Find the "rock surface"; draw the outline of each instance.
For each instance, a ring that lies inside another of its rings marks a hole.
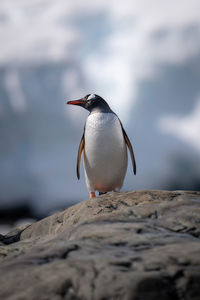
[[[0,236],[0,299],[19,300],[75,299],[79,300],[102,299],[149,300],[200,299],[200,192],[174,191],[137,191],[131,192],[113,193],[80,203],[65,210],[24,228],[19,228],[5,236]]]

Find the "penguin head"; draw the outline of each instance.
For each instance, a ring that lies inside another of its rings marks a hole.
[[[96,111],[101,111],[105,110],[110,111],[110,108],[106,101],[101,97],[95,94],[87,94],[86,96],[80,99],[71,101],[68,101],[67,104],[76,105],[80,106],[86,109],[91,112]]]

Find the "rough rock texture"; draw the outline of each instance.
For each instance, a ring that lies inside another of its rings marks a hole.
[[[200,299],[200,192],[170,191],[137,191],[131,192],[113,193],[75,205],[60,213],[56,214],[24,228],[19,228],[5,236],[0,236],[0,259],[1,263],[0,272],[0,299],[56,300],[65,299],[88,299],[104,299],[149,300]]]

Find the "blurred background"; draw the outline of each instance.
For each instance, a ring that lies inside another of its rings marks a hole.
[[[94,92],[105,98],[120,118],[133,144],[137,165],[137,176],[133,175],[130,164],[124,184],[123,190],[148,189],[183,189],[200,190],[200,1],[194,0],[160,1],[156,0],[146,1],[117,1],[31,0],[1,0],[0,5],[0,222],[0,233],[8,231],[11,226],[34,220],[88,198],[82,168],[80,182],[76,177],[76,160],[78,147],[87,114],[82,108],[65,105],[66,100],[72,100]]]

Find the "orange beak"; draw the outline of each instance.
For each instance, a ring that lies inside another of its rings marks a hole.
[[[85,101],[81,99],[77,100],[75,100],[66,102],[66,104],[77,105],[85,104]]]

